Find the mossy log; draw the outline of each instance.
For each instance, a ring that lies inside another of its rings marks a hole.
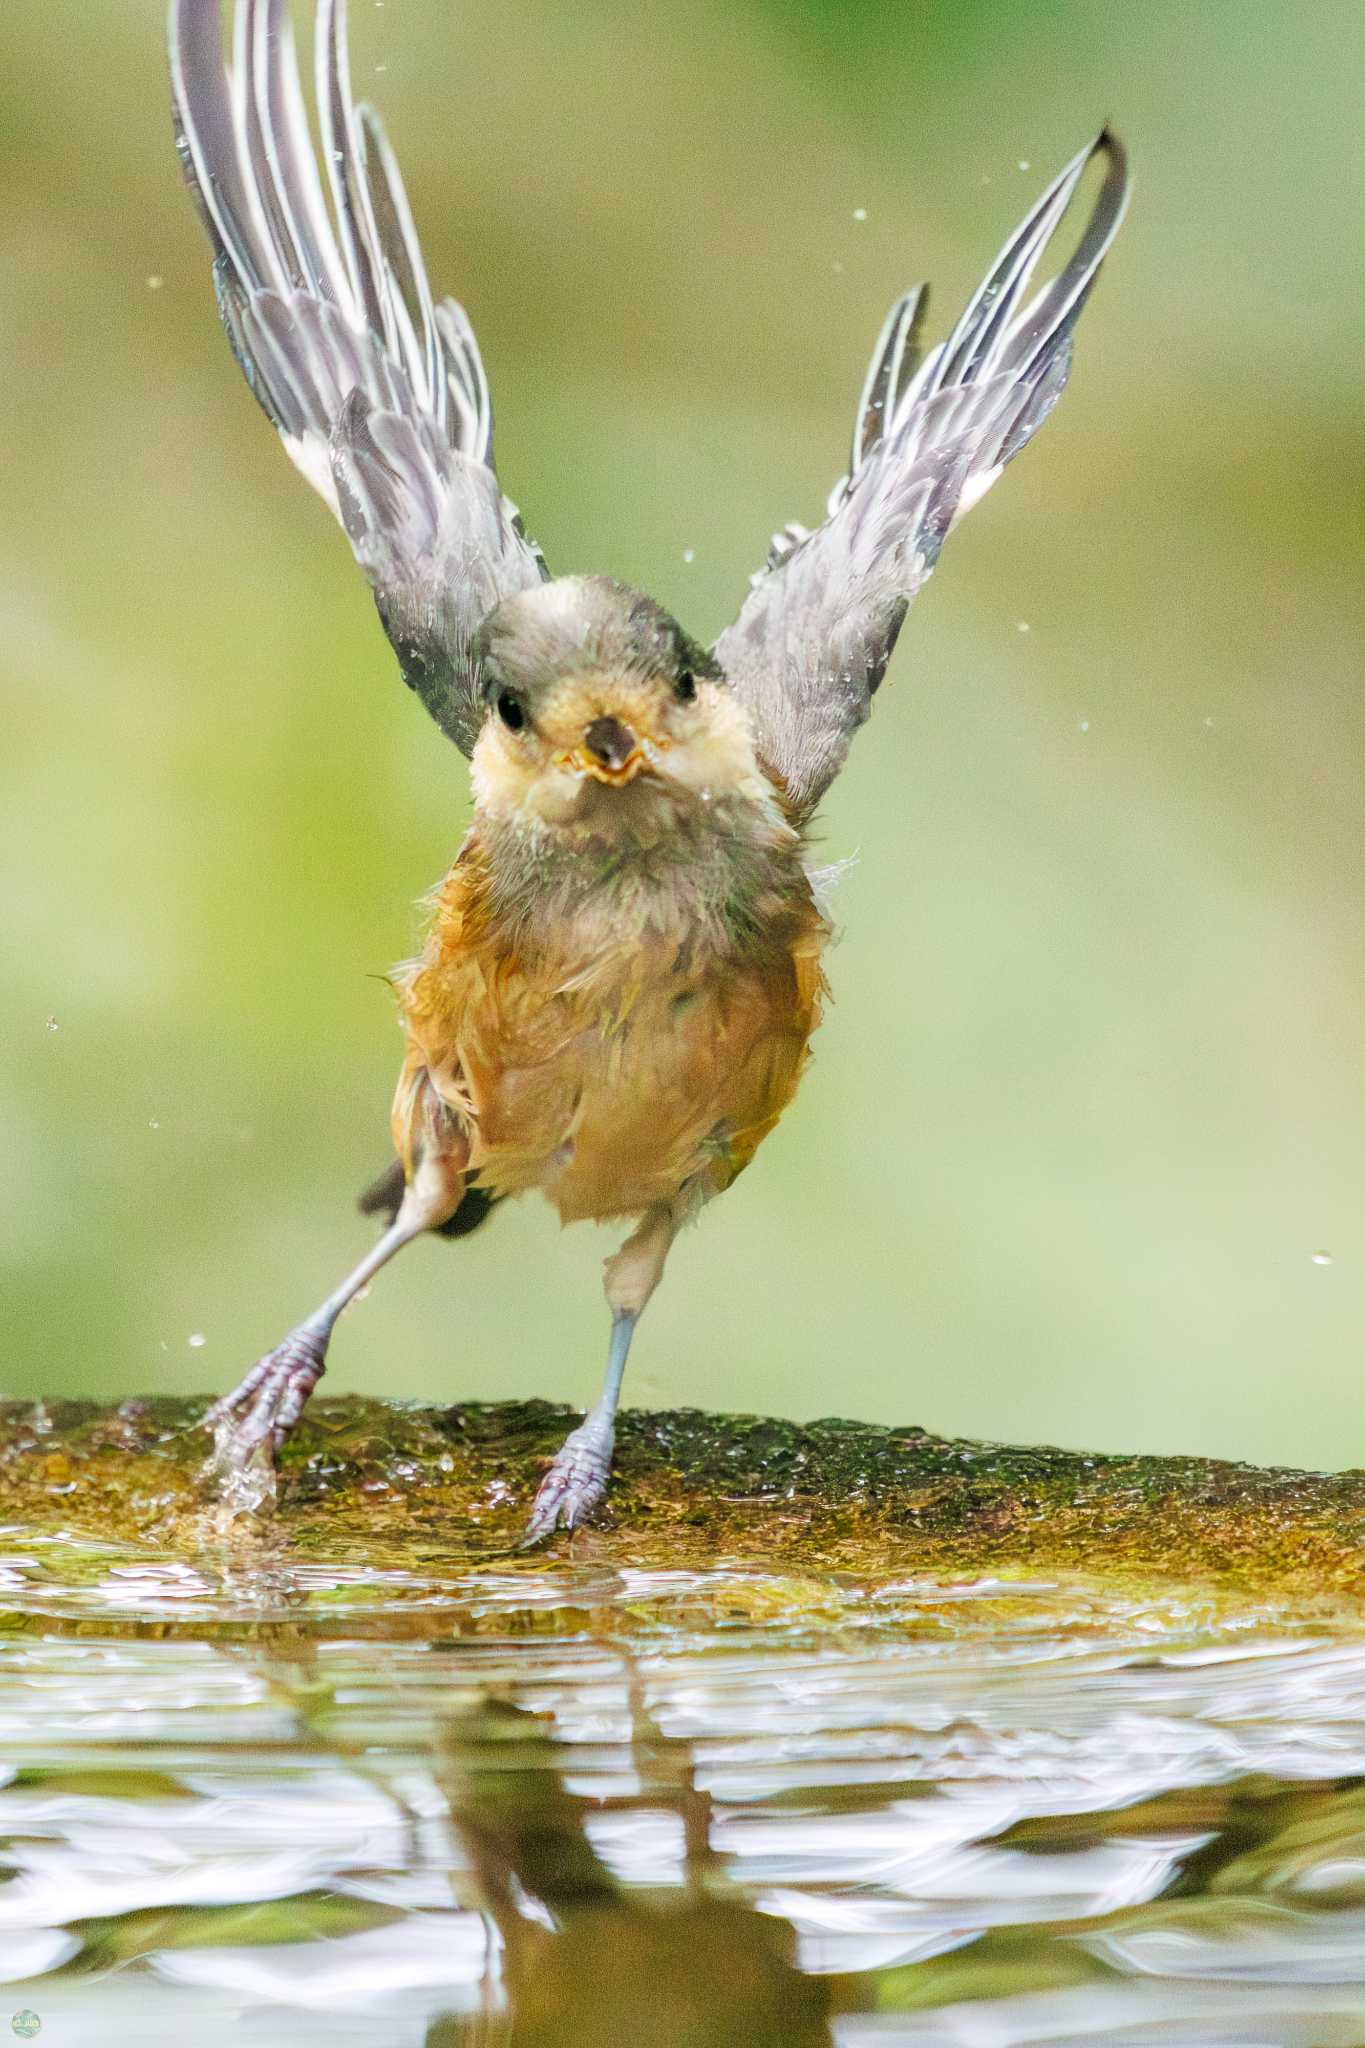
[[[1310,1473],[1183,1457],[1097,1455],[941,1439],[919,1430],[832,1420],[805,1423],[689,1411],[628,1411],[622,1419],[613,1491],[594,1526],[527,1556],[516,1548],[536,1481],[574,1415],[546,1402],[428,1406],[343,1397],[315,1400],[256,1516],[294,1549],[318,1559],[411,1552],[460,1568],[540,1569],[554,1555],[647,1569],[711,1569],[723,1563],[861,1582],[1086,1574],[1118,1589],[1177,1585],[1346,1616],[1365,1591],[1365,1472]],[[203,1553],[226,1528],[197,1400],[129,1400],[111,1408],[90,1401],[0,1402],[0,1516],[8,1522]]]

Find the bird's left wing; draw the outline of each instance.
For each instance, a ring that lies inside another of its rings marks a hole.
[[[947,341],[921,362],[916,340],[928,293],[919,287],[893,306],[872,359],[855,422],[850,473],[834,488],[825,523],[812,533],[794,524],[781,531],[736,620],[716,642],[715,656],[750,713],[760,757],[781,784],[796,818],[807,818],[840,768],[885,671],[909,603],[931,573],[948,530],[981,496],[1042,423],[1062,392],[1070,368],[1072,332],[1126,208],[1128,184],[1124,152],[1107,130],[1065,167],[1006,245]],[[1077,250],[1059,275],[1023,304],[1031,276],[1093,156],[1106,158],[1106,175]]]
[[[378,118],[351,98],[344,0],[318,0],[315,33],[318,114],[331,203],[324,197],[299,75],[287,0],[236,0],[230,67],[223,52],[220,0],[170,0],[170,54],[177,142],[184,171],[213,245],[215,284],[222,318],[247,381],[296,464],[341,521],[368,579],[404,675],[443,730],[469,753],[482,718],[469,644],[479,623],[501,599],[538,583],[548,572],[494,475],[489,391],[470,323],[455,301],[434,302],[399,170]]]

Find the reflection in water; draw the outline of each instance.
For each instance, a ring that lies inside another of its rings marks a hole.
[[[883,2044],[1250,2043],[1345,2048],[1365,2042],[1365,1641],[1105,1598],[1087,1586],[766,1586],[755,1572],[641,1573],[588,1563],[471,1573],[382,1562],[344,1574],[279,1558],[232,1571],[9,1529],[0,1540],[6,1630],[0,1648],[0,1984],[60,2043],[396,2044],[396,2048],[547,2048],[562,2042],[665,2048],[883,2048]]]
[[[628,2042],[642,2048],[726,2048],[737,2042],[773,2048],[830,2048],[825,1985],[798,1970],[793,1929],[727,1892],[709,1845],[710,1801],[693,1787],[684,1757],[673,1757],[649,1725],[642,1688],[632,1688],[638,1764],[651,1756],[659,1767],[643,1775],[638,1793],[617,1786],[605,1812],[600,1788],[565,1757],[550,1725],[495,1704],[455,1727],[440,1743],[440,1777],[500,1940],[505,2015],[468,2031],[453,2022],[435,2028],[428,2043],[499,2042],[510,2048],[554,2048],[566,2042]]]

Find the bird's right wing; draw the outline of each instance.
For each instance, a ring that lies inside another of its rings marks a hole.
[[[477,735],[482,712],[469,645],[479,623],[504,598],[542,581],[546,565],[494,475],[489,393],[472,328],[454,300],[434,302],[398,167],[376,114],[351,100],[344,0],[318,0],[315,26],[316,94],[331,209],[325,197],[300,81],[287,0],[236,0],[231,65],[224,58],[220,0],[170,0],[170,53],[177,142],[184,171],[211,240],[219,310],[246,379],[296,464],[337,515],[367,576],[405,678],[443,730],[468,754]]]
[[[1048,416],[1068,379],[1074,328],[1124,214],[1129,186],[1123,149],[1107,130],[1063,169],[1010,239],[946,342],[921,361],[917,343],[926,291],[909,292],[893,307],[873,356],[855,421],[850,473],[834,488],[824,524],[812,532],[793,524],[777,534],[737,618],[716,642],[715,655],[749,712],[760,756],[782,786],[794,815],[805,820],[842,765],[855,730],[867,718],[909,604],[928,579],[950,526],[980,498]],[[1106,158],[1106,175],[1077,250],[1058,275],[1026,301],[1031,276],[1094,155]]]

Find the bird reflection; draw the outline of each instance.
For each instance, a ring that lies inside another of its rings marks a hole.
[[[604,1817],[600,1799],[570,1790],[564,1776],[565,1751],[534,1715],[491,1701],[447,1734],[442,1775],[463,1847],[477,1876],[491,1926],[490,1952],[501,1952],[486,1987],[488,2009],[478,2019],[447,2017],[428,2030],[425,2048],[561,2048],[565,2042],[627,2043],[641,2048],[831,2048],[828,1981],[798,1971],[795,1934],[789,1924],[724,1893],[706,1847],[705,1804],[684,1770],[673,1810],[660,1810],[658,1773],[649,1773],[648,1811],[611,1809],[618,1862],[645,1881],[622,1884],[590,1836]],[[682,1858],[684,1886],[658,1884],[665,1871],[675,1877]]]

